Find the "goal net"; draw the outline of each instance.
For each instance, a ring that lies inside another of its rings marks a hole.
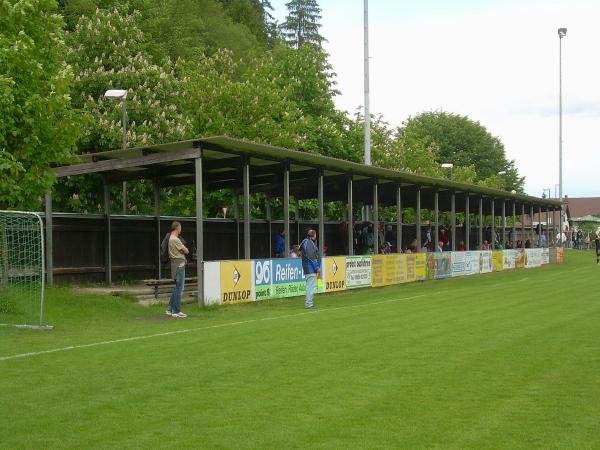
[[[43,323],[44,283],[44,249],[43,226],[41,218],[38,214],[27,212],[0,211],[0,325],[42,328],[47,328]]]

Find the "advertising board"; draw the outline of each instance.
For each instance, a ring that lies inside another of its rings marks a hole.
[[[221,261],[220,266],[221,304],[246,302],[250,302],[254,300],[253,289],[253,274],[252,261],[248,260],[241,260],[237,261]]]
[[[371,276],[372,271],[371,266],[371,256],[350,256],[345,258],[346,285],[348,289],[371,286],[372,277]]]

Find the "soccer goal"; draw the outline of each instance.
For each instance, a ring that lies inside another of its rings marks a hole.
[[[43,321],[44,293],[45,284],[44,279],[45,272],[44,267],[45,258],[44,253],[44,231],[42,219],[38,214],[29,212],[0,211],[0,326],[11,326],[48,329],[53,327],[45,325]]]

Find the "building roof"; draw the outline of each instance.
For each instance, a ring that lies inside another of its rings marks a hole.
[[[568,217],[580,217],[588,215],[596,214],[600,214],[600,197],[565,197],[565,203]]]
[[[383,204],[396,205],[396,188],[401,186],[403,207],[414,207],[417,188],[421,188],[421,200],[423,208],[433,209],[434,192],[439,192],[439,209],[450,209],[450,193],[455,192],[458,197],[482,197],[486,210],[490,208],[493,200],[508,200],[518,205],[536,205],[552,208],[561,206],[559,201],[512,193],[476,185],[462,183],[337,159],[316,154],[256,143],[223,136],[217,136],[135,148],[106,151],[78,156],[71,164],[54,168],[58,177],[92,174],[101,174],[110,182],[145,179],[158,181],[163,186],[193,184],[195,179],[195,159],[202,155],[203,181],[204,189],[208,191],[228,188],[242,190],[242,165],[246,160],[250,165],[250,192],[266,192],[274,196],[281,196],[284,167],[290,167],[290,193],[300,199],[317,198],[317,174],[324,173],[325,201],[347,200],[347,184],[349,179],[353,180],[354,201],[368,203],[372,196],[373,181],[377,179],[379,200]],[[495,214],[501,214],[501,202],[494,202]],[[461,211],[464,204],[457,201],[456,210]],[[476,206],[473,201],[470,211],[475,212]],[[506,211],[507,215],[512,213],[507,203]]]

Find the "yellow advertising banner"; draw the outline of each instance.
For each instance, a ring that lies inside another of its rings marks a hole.
[[[493,272],[505,270],[504,269],[504,254],[502,250],[496,250],[498,251],[493,251],[492,258],[492,262]]]
[[[384,273],[385,255],[375,255],[371,257],[372,280],[372,286],[375,287],[385,286],[384,277]]]
[[[345,257],[327,257],[323,258],[322,266],[323,270],[323,276],[325,292],[332,292],[346,290],[346,266]]]
[[[245,302],[250,302],[254,301],[252,285],[253,277],[252,261],[238,260],[240,261],[222,261],[220,269],[221,297],[222,304]]]
[[[406,260],[406,282],[413,282],[417,280],[416,271],[416,259],[417,255],[413,254],[404,254],[400,255]]]
[[[416,280],[419,281],[425,280],[427,277],[427,253],[418,253],[414,255],[415,259],[415,272]]]

